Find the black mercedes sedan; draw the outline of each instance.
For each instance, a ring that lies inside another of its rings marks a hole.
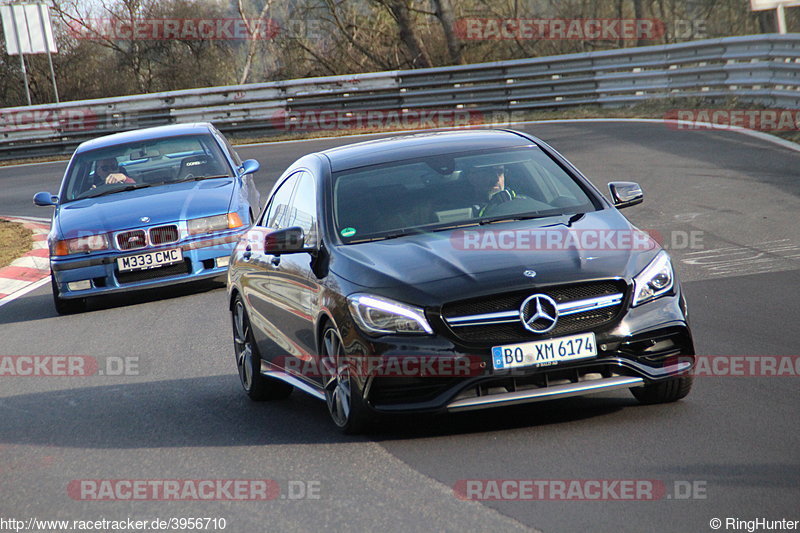
[[[279,177],[254,227],[240,240],[231,256],[228,287],[236,362],[243,388],[252,400],[284,399],[295,387],[327,402],[333,422],[346,433],[363,431],[375,417],[386,413],[457,412],[625,389],[643,403],[673,402],[689,394],[694,353],[685,300],[669,255],[646,233],[634,227],[618,210],[642,202],[643,194],[636,182],[609,183],[610,202],[570,163],[546,143],[527,134],[508,130],[466,130],[412,134],[339,147],[301,157]]]

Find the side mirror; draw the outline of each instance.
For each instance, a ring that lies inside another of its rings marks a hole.
[[[52,195],[48,192],[39,192],[34,195],[33,199],[33,203],[37,206],[55,206],[58,202],[58,196]]]
[[[272,255],[279,255],[285,253],[313,252],[313,250],[305,247],[305,236],[303,230],[299,227],[288,227],[290,228],[281,229],[274,231],[266,235],[264,245],[264,253]]]
[[[634,182],[611,182],[608,186],[614,205],[617,209],[621,209],[642,203],[644,195],[640,185]]]
[[[245,160],[239,170],[239,175],[245,175],[254,173],[259,170],[260,166],[259,162],[253,159]]]

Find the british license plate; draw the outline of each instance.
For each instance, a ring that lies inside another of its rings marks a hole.
[[[118,268],[120,272],[149,269],[181,262],[183,260],[181,248],[176,249],[164,250],[123,257],[117,259]]]
[[[517,344],[492,347],[493,366],[495,370],[502,370],[521,367],[532,367],[556,365],[565,362],[589,358],[597,355],[594,332],[539,341]]]

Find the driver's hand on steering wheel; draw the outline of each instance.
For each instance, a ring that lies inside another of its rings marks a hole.
[[[110,184],[123,183],[130,180],[132,182],[129,177],[124,174],[120,173],[110,173],[105,179],[105,184]]]
[[[513,199],[514,197],[509,190],[505,189],[501,189],[501,190],[493,194],[489,200],[487,207],[491,206],[495,206],[504,203]]]

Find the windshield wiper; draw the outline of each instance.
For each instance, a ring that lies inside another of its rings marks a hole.
[[[115,193],[127,191],[144,188],[151,187],[153,184],[143,183],[139,183],[137,184],[129,184],[121,188],[106,190],[100,190],[95,193],[84,196],[82,198],[93,198]]]
[[[346,244],[354,244],[379,241],[397,238],[405,236],[414,235],[424,233],[424,231],[418,228],[407,229],[391,232],[378,236],[356,240],[350,241]]]
[[[521,214],[519,215],[502,215],[494,217],[482,219],[477,223],[480,225],[484,225],[499,222],[517,221],[526,220],[546,218],[557,216],[561,214]]]
[[[442,226],[437,226],[430,228],[430,232],[436,232],[447,231],[460,228],[467,227],[475,226],[477,221],[464,221],[446,225]]]
[[[197,181],[210,179],[225,178],[232,178],[232,176],[225,174],[221,174],[223,175],[204,176],[192,177],[174,181],[173,183],[177,183],[191,181]]]

